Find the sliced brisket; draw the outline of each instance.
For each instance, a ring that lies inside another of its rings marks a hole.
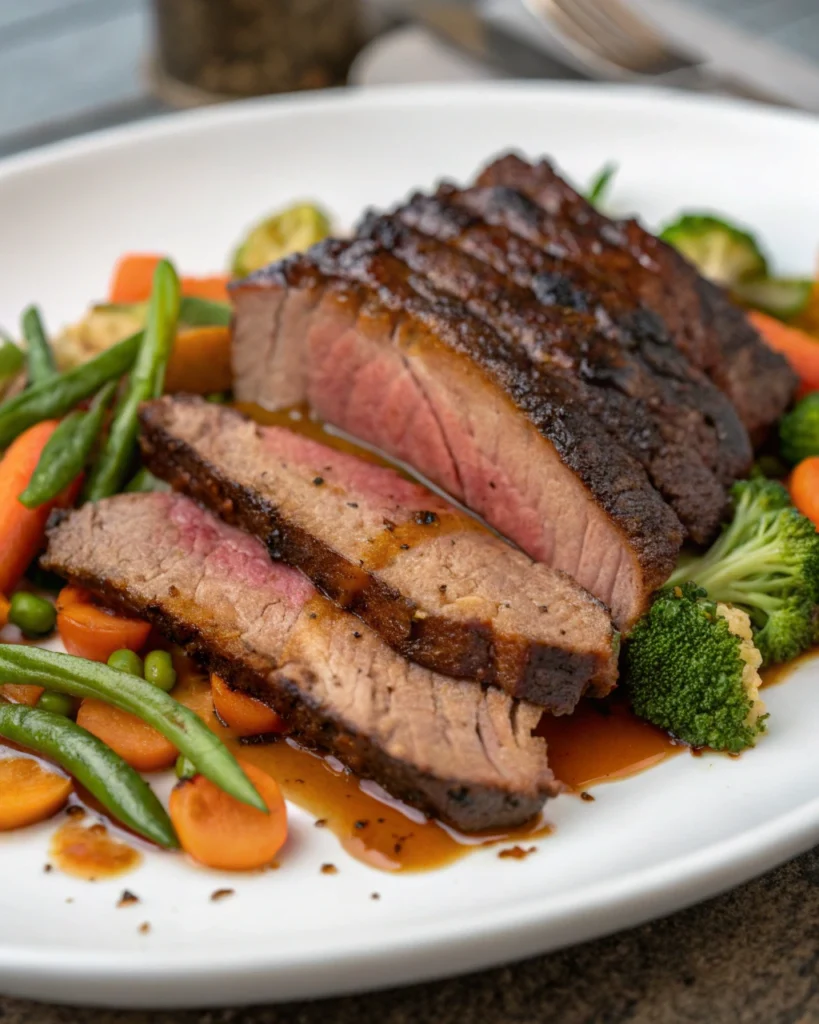
[[[477,179],[478,188],[472,208],[485,212],[488,197],[479,195],[483,188],[509,188],[533,199],[545,215],[553,254],[576,261],[605,275],[616,275],[630,279],[630,291],[664,320],[676,345],[728,395],[752,437],[760,438],[782,413],[793,396],[797,380],[784,359],[766,347],[742,310],[733,304],[724,291],[704,279],[678,252],[646,231],[636,220],[612,221],[593,207],[544,161],[533,165],[511,153],[491,163]],[[518,221],[523,237],[529,237],[525,216]]]
[[[612,689],[617,673],[611,622],[603,606],[564,574],[529,559],[432,492],[390,469],[339,451],[279,427],[261,427],[232,410],[189,396],[152,402],[141,409],[143,457],[152,471],[230,522],[260,538],[272,556],[300,569],[329,597],[364,620],[403,656],[438,672],[498,685],[513,696],[526,698],[556,713],[569,713],[590,683],[600,695]]]
[[[663,582],[673,566],[684,534],[678,518],[651,484],[642,466],[589,412],[587,395],[577,378],[533,361],[522,345],[514,344],[459,301],[371,240],[331,241],[256,274],[235,286],[234,385],[237,398],[275,408],[306,399],[319,416],[411,465],[478,513],[537,560],[563,570],[610,607],[617,626],[626,627],[643,611],[651,591]]]
[[[592,416],[601,422],[616,441],[645,467],[651,481],[674,509],[693,540],[704,544],[714,535],[725,514],[726,483],[748,468],[751,452],[746,432],[725,398],[706,381],[708,389],[724,408],[745,445],[740,458],[723,459],[724,447],[711,424],[697,405],[681,398],[677,382],[658,374],[635,346],[626,346],[616,334],[603,330],[593,315],[564,300],[541,301],[543,280],[535,281],[540,251],[531,246],[526,258],[532,268],[525,282],[519,270],[515,281],[508,265],[501,270],[435,235],[426,234],[404,223],[400,215],[367,218],[361,231],[400,258],[415,272],[425,275],[437,288],[463,301],[470,312],[486,321],[512,345],[521,345],[539,369],[570,378]],[[679,363],[686,364],[683,356],[666,346]],[[554,280],[549,279],[550,297],[555,295]],[[518,254],[527,243],[515,247]]]
[[[234,685],[265,701],[286,718],[296,737],[308,746],[333,753],[350,769],[375,780],[393,795],[466,831],[513,826],[533,817],[557,786],[547,766],[545,741],[531,736],[541,711],[527,702],[514,702],[499,690],[441,676],[407,662],[380,641],[370,629],[317,594],[305,577],[280,563],[272,563],[260,542],[217,520],[180,495],[135,493],[84,506],[51,530],[45,563],[54,571],[99,594],[119,608],[145,618]]]

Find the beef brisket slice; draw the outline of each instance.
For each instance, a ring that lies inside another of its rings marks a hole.
[[[724,517],[727,500],[725,481],[715,471],[721,452],[712,427],[695,405],[681,401],[676,384],[655,371],[639,352],[621,343],[621,339],[602,329],[592,314],[557,302],[542,302],[535,292],[534,270],[526,283],[514,280],[487,262],[405,224],[400,215],[368,218],[361,230],[407,263],[413,271],[424,274],[437,287],[464,302],[469,311],[487,322],[512,345],[520,345],[538,367],[548,365],[548,373],[568,376],[591,415],[602,423],[617,443],[643,465],[655,487],[676,512],[692,539],[705,544],[715,533]],[[745,439],[748,459],[735,469],[746,469],[751,455],[746,433],[734,415],[735,424]],[[531,263],[537,264],[538,250],[532,248]],[[706,455],[701,450],[712,442]],[[679,363],[685,359],[675,352]]]
[[[412,466],[475,511],[534,558],[564,571],[610,607],[617,627],[628,627],[643,611],[650,594],[671,572],[684,534],[677,516],[652,486],[641,464],[590,414],[584,395],[571,377],[535,363],[520,345],[513,345],[455,297],[441,293],[433,283],[371,240],[331,241],[249,277],[235,287],[234,387],[237,398],[274,408],[306,400],[320,417]]]
[[[558,175],[547,161],[532,164],[511,153],[492,162],[477,179],[478,187],[509,187],[532,198],[552,220],[555,252],[607,274],[615,271],[627,275],[646,306],[663,318],[677,346],[728,395],[752,437],[760,439],[788,406],[798,381],[785,360],[766,346],[741,309],[733,304],[725,291],[704,279],[678,252],[649,233],[635,220],[613,222],[593,207]]]
[[[288,721],[296,738],[313,748],[331,752],[353,771],[375,780],[395,796],[464,830],[512,826],[531,818],[557,786],[547,766],[545,742],[531,735],[541,711],[529,703],[516,703],[498,690],[441,676],[407,662],[380,641],[367,627],[317,594],[305,577],[284,565],[272,563],[260,542],[217,520],[180,495],[136,494],[115,497],[68,514],[50,533],[45,563],[54,571],[99,594],[115,606],[147,619],[234,685],[265,701]]]
[[[529,559],[432,492],[386,468],[333,449],[279,427],[260,427],[234,411],[189,396],[152,402],[141,409],[143,457],[150,470],[227,520],[260,538],[273,558],[301,569],[330,598],[365,621],[402,655],[437,672],[487,682],[557,713],[570,712],[590,683],[601,694],[611,690],[617,674],[611,622],[603,606],[564,574]]]

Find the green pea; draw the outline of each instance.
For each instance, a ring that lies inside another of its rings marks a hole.
[[[53,630],[56,623],[56,610],[50,602],[33,594],[23,591],[19,591],[12,596],[9,614],[9,621],[20,628],[27,637],[35,638],[45,636]]]
[[[146,655],[144,663],[144,677],[146,681],[158,687],[166,692],[170,692],[176,684],[177,674],[173,666],[171,655],[166,650],[153,650]]]
[[[72,717],[74,713],[76,705],[74,698],[64,694],[45,690],[38,700],[36,707],[42,710],[47,711],[67,717]]]
[[[134,652],[128,649],[121,649],[112,653],[107,662],[108,667],[138,677],[143,677],[143,663],[141,658]]]
[[[194,764],[184,755],[180,755],[177,760],[175,766],[175,773],[180,780],[187,780],[196,776],[197,770]]]

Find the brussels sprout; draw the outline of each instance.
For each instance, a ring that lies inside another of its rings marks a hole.
[[[779,424],[780,440],[780,447],[783,458],[791,465],[795,465],[805,459],[819,454],[819,391],[808,395],[797,404],[794,409],[783,417]]]
[[[252,229],[234,253],[231,268],[233,276],[242,277],[268,264],[291,254],[303,251],[328,236],[331,228],[329,218],[318,206],[308,203],[301,203],[292,206],[262,221]]]
[[[767,261],[754,237],[747,232],[713,215],[692,213],[684,215],[661,231],[660,237],[673,246],[684,256],[694,264],[703,275],[716,283],[730,288],[743,280],[765,277],[767,273]]]

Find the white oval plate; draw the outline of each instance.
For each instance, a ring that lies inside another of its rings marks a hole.
[[[386,876],[345,857],[335,841],[294,808],[291,840],[279,871],[244,878],[202,871],[179,857],[152,855],[136,875],[93,885],[43,871],[51,825],[0,838],[0,991],[42,999],[135,1006],[232,1004],[319,996],[403,983],[480,968],[582,940],[662,914],[736,884],[805,849],[819,838],[819,664],[803,665],[786,684],[769,690],[770,733],[755,751],[739,759],[681,756],[633,780],[598,788],[594,804],[562,797],[548,809],[557,831],[526,861],[501,860],[490,849],[429,875]],[[581,86],[483,85],[464,88],[405,88],[271,101],[208,110],[102,134],[7,161],[0,168],[1,241],[0,322],[13,327],[24,303],[40,301],[52,326],[81,313],[89,300],[103,294],[114,259],[126,250],[169,251],[188,272],[218,269],[245,226],[267,210],[299,197],[317,197],[349,225],[367,204],[390,205],[415,186],[428,186],[443,175],[466,179],[482,162],[507,146],[554,156],[574,179],[585,183],[606,159],[619,161],[615,203],[656,223],[683,207],[708,206],[751,223],[770,246],[783,273],[813,268],[819,233],[819,121],[796,115],[653,91]],[[124,883],[142,899],[136,908],[114,909]],[[213,904],[208,895],[219,886],[236,889],[234,898]],[[319,873],[328,860],[341,869],[334,877]]]

